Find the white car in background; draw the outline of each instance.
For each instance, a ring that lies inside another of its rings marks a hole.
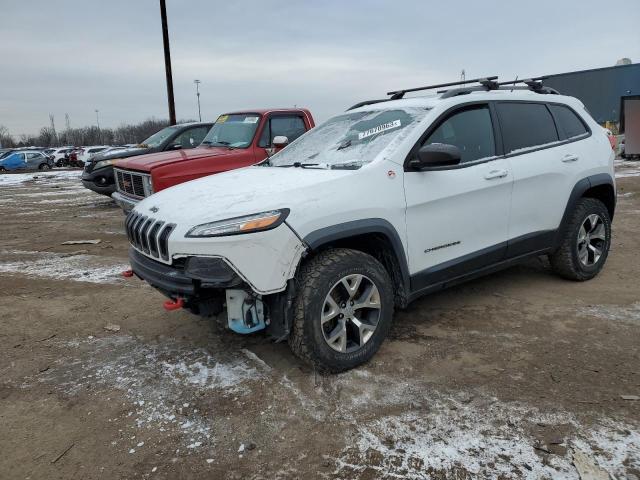
[[[77,159],[85,163],[91,160],[92,157],[98,153],[103,152],[112,147],[105,145],[100,146],[93,146],[83,147],[77,151]]]
[[[58,166],[61,166],[63,160],[68,157],[69,153],[75,149],[71,146],[66,146],[64,147],[56,148],[48,155],[52,155],[54,163]]]

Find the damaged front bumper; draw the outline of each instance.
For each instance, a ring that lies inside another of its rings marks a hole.
[[[221,258],[211,257],[189,257],[176,266],[164,264],[151,259],[142,254],[133,248],[129,248],[129,259],[132,271],[137,276],[172,299],[181,298],[194,299],[204,294],[206,296],[206,290],[217,289],[221,290],[236,287],[242,284],[242,280]]]

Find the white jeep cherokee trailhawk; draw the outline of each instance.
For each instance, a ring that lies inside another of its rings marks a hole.
[[[561,95],[535,82],[509,87],[490,78],[471,86],[459,87],[425,97],[402,98],[407,91],[392,92],[391,99],[363,102],[315,128],[260,165],[211,176],[169,188],[141,201],[126,219],[132,271],[171,299],[164,303],[167,309],[183,307],[203,316],[217,315],[226,307],[226,324],[239,334],[264,330],[271,338],[288,341],[295,354],[321,369],[337,372],[357,366],[373,357],[390,329],[394,307],[403,308],[419,296],[504,267],[531,256],[548,255],[554,271],[566,278],[581,281],[594,277],[605,264],[611,240],[611,221],[615,209],[614,157],[609,140],[578,99]]]

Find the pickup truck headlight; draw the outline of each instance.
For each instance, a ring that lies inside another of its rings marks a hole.
[[[112,160],[106,160],[98,161],[95,165],[93,170],[105,167],[111,165],[112,165],[119,159],[114,159]]]
[[[269,230],[275,228],[284,222],[289,213],[289,209],[280,209],[249,215],[198,225],[187,232],[186,237],[211,237],[232,235],[248,233]]]

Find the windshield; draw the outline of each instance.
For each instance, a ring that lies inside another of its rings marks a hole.
[[[273,166],[289,166],[299,163],[303,166],[308,165],[317,165],[324,168],[357,168],[372,161],[387,147],[393,148],[401,143],[406,137],[425,116],[429,108],[411,108],[348,113],[334,117],[309,132],[269,159],[269,164]]]
[[[202,145],[222,146],[236,148],[246,148],[251,144],[258,126],[260,118],[259,114],[232,114],[228,115],[221,115],[216,121],[214,125],[204,139]]]
[[[168,138],[180,128],[180,126],[171,126],[167,127],[152,135],[142,142],[141,141],[141,145],[146,145],[150,147],[155,147],[159,146]]]

